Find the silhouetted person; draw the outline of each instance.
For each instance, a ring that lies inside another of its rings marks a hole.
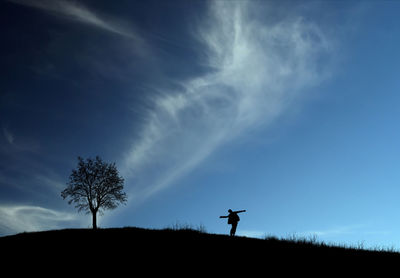
[[[231,224],[232,226],[230,232],[230,236],[235,236],[237,226],[240,219],[237,213],[246,212],[246,210],[234,211],[233,212],[230,208],[228,211],[230,213],[226,216],[220,216],[220,218],[228,218],[228,224]]]

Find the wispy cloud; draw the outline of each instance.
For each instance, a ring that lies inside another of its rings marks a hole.
[[[237,235],[242,236],[256,238],[265,238],[267,237],[267,233],[265,231],[257,230],[238,230]]]
[[[317,25],[298,16],[279,21],[266,23],[262,13],[257,13],[259,7],[254,7],[252,1],[212,1],[208,16],[194,35],[204,48],[204,66],[209,67],[209,72],[191,80],[177,81],[181,89],[176,91],[169,91],[159,87],[162,93],[153,99],[156,108],[149,112],[146,125],[142,131],[140,139],[135,142],[127,154],[123,172],[128,179],[133,177],[144,185],[133,188],[131,195],[142,199],[170,186],[201,163],[220,147],[244,135],[250,130],[265,127],[272,123],[293,104],[305,96],[307,88],[314,86],[324,80],[329,71],[321,65],[320,59],[331,55],[332,44]]]
[[[73,214],[59,211],[38,206],[24,205],[13,205],[9,206],[5,205],[0,205],[0,235],[4,235],[27,231],[37,231],[51,229],[56,229],[61,227],[65,227],[66,223],[75,223],[79,220],[77,214]]]
[[[3,129],[3,134],[7,142],[11,145],[15,144],[14,143],[14,136],[8,129],[4,128]]]
[[[338,225],[322,229],[311,230],[299,233],[294,235],[294,237],[307,238],[315,238],[319,241],[336,244],[341,244],[349,246],[356,246],[364,248],[382,248],[382,242],[386,241],[389,235],[393,233],[392,229],[382,228],[377,229],[372,223],[365,223],[363,224],[358,224]],[[395,246],[392,242],[388,241],[385,243],[391,246]],[[341,239],[341,242],[339,243],[337,239]],[[363,244],[368,242],[365,246]]]
[[[106,20],[84,6],[79,4],[75,1],[59,0],[8,0],[11,2],[22,5],[37,8],[55,15],[63,16],[69,19],[79,21],[83,23],[91,25],[107,31],[127,37],[132,38],[137,38],[137,34],[134,33],[131,29],[129,30],[125,28],[120,24],[115,21],[109,20],[111,19]]]
[[[16,153],[20,154],[22,152],[35,153],[36,151],[37,153],[40,148],[39,144],[35,141],[30,138],[24,138],[17,133],[13,131],[9,128],[7,127],[3,127],[2,130],[3,136],[3,140],[0,140],[0,153],[7,154]]]
[[[353,234],[360,233],[360,230],[365,229],[365,225],[356,225],[352,224],[354,225],[347,225],[332,227],[328,229],[320,230],[312,230],[300,233],[300,236],[314,235],[320,237],[333,237],[337,236]]]

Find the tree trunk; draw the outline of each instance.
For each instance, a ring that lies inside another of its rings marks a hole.
[[[92,213],[92,217],[93,215],[92,220],[92,225],[93,229],[97,229],[97,211],[93,210]]]

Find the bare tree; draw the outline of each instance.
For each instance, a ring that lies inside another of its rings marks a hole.
[[[84,211],[87,213],[92,213],[92,217],[93,229],[97,229],[97,212],[102,212],[107,209],[114,209],[121,203],[126,203],[127,199],[126,193],[123,192],[124,180],[119,174],[114,162],[110,163],[103,162],[99,156],[97,155],[95,159],[88,158],[85,162],[82,157],[78,157],[78,164],[77,168],[72,170],[67,187],[60,193],[63,199],[69,198],[68,202],[69,204],[74,203],[79,212]]]

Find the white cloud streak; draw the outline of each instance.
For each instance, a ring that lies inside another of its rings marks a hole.
[[[324,80],[328,72],[318,60],[332,54],[332,43],[316,25],[300,17],[288,18],[284,20],[266,24],[259,7],[253,7],[254,2],[234,1],[211,1],[210,13],[195,35],[204,47],[206,59],[205,65],[210,69],[209,73],[187,81],[178,82],[182,89],[174,92],[158,89],[164,93],[154,98],[155,109],[149,112],[148,120],[139,140],[135,142],[127,154],[123,173],[128,179],[135,178],[137,183],[144,185],[133,187],[130,200],[143,199],[173,184],[200,164],[221,146],[245,134],[250,130],[265,127],[272,123],[296,101],[302,99],[307,88],[314,86]]]
[[[14,234],[21,232],[36,231],[61,228],[59,227],[64,227],[67,222],[72,223],[70,222],[76,223],[78,220],[78,216],[72,213],[62,212],[38,206],[26,205],[0,205],[0,235]]]
[[[69,19],[74,20],[97,27],[98,28],[129,38],[138,38],[137,34],[134,33],[131,29],[129,30],[125,28],[120,24],[114,21],[104,19],[90,10],[74,1],[60,0],[8,0],[11,2],[22,5],[27,6],[33,7],[51,13],[55,15],[63,16]]]

